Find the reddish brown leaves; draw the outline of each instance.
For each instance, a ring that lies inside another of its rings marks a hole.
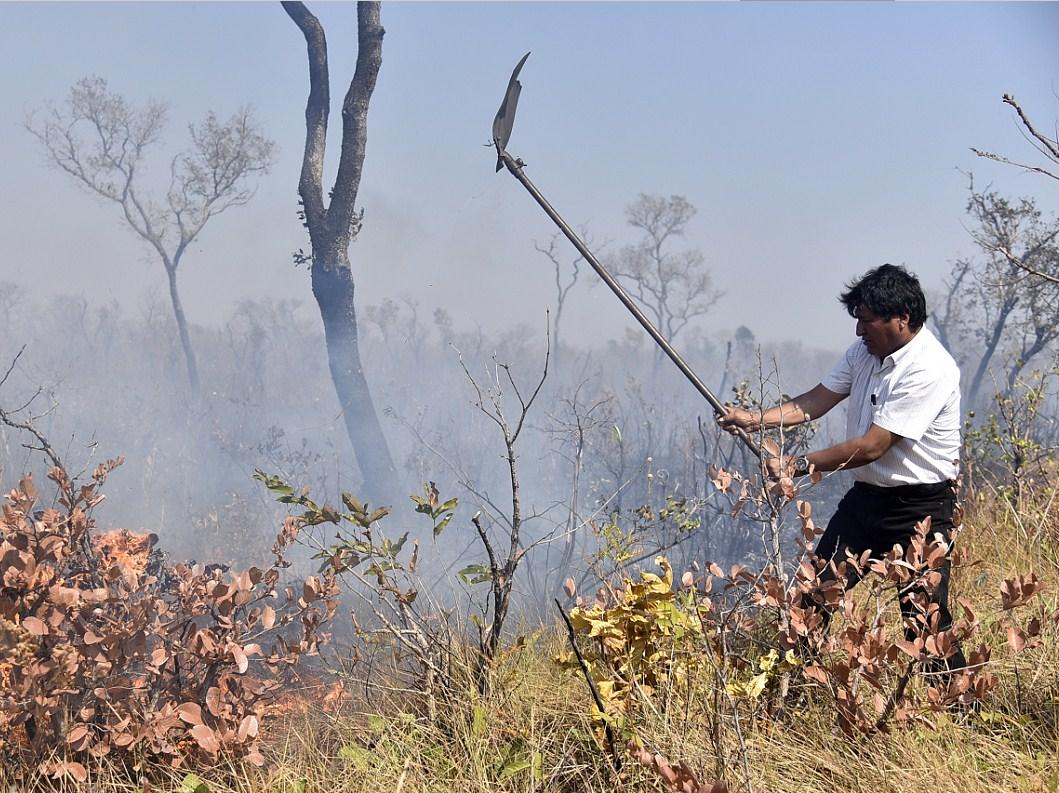
[[[203,724],[199,724],[192,727],[190,731],[191,735],[202,749],[211,755],[215,755],[220,750],[220,744],[214,731],[209,727]]]
[[[950,556],[950,540],[930,531],[930,522],[924,519],[906,547],[895,546],[884,554],[849,556],[842,562],[825,564],[811,555],[800,563],[795,580],[796,598],[778,606],[787,616],[787,629],[781,640],[791,647],[797,643],[813,650],[820,659],[803,667],[804,680],[825,687],[833,699],[840,726],[847,733],[887,731],[889,722],[917,720],[924,706],[907,680],[926,664],[937,665],[952,657],[976,632],[980,624],[970,604],[961,600],[964,615],[948,629],[941,630],[938,608],[929,597],[942,580],[939,570]],[[947,680],[949,685],[929,687],[926,705],[935,710],[958,704],[968,705],[987,695],[996,684],[996,677],[984,670],[989,650],[984,647],[970,656],[968,669],[945,677],[928,677],[928,682]],[[886,626],[886,604],[891,601],[894,585],[905,594],[908,613],[903,621],[904,635],[896,634]],[[868,607],[864,608],[863,599],[844,596],[846,576],[853,570],[870,575],[861,586],[868,589]],[[822,610],[840,611],[845,619],[841,630],[822,631]],[[1032,577],[1007,586],[1009,592],[1033,590]],[[797,504],[804,528],[808,530],[812,514],[807,504]],[[771,592],[767,579],[758,584],[758,592]],[[1019,634],[1012,631],[1011,642],[1018,644]],[[776,597],[763,599],[768,606],[776,602]]]
[[[700,783],[694,773],[685,763],[681,762],[674,766],[661,754],[653,753],[633,741],[629,741],[627,747],[628,753],[642,765],[656,772],[671,790],[680,793],[728,793],[728,785],[722,781],[711,783]]]
[[[88,774],[86,768],[82,763],[74,761],[52,761],[44,767],[45,772],[54,779],[59,779],[68,776],[77,783],[81,784],[88,780]]]
[[[1002,609],[1009,610],[1026,603],[1045,588],[1045,583],[1038,578],[1036,574],[1031,572],[1027,575],[1020,575],[1010,579],[1006,579],[1001,585],[1000,590]]]
[[[61,508],[36,511],[38,496],[29,476],[8,495],[0,516],[0,642],[18,649],[0,656],[0,737],[12,769],[42,768],[52,777],[86,781],[86,765],[78,761],[126,751],[176,765],[203,755],[211,758],[226,752],[260,764],[260,724],[279,686],[275,676],[318,648],[320,628],[327,623],[335,608],[337,591],[333,570],[325,570],[298,588],[305,598],[278,599],[274,590],[286,563],[281,554],[297,534],[299,526],[286,524],[275,545],[280,552],[271,568],[232,572],[182,564],[167,566],[155,550],[156,536],[119,530],[96,535],[90,509],[103,499],[97,489],[118,460],[96,468],[91,483],[74,485],[60,468],[50,472]],[[265,656],[259,673],[250,676],[250,659]],[[66,752],[70,763],[48,759],[55,750]],[[203,703],[199,700],[204,679],[211,681]],[[295,622],[298,630],[282,632]]]
[[[48,634],[48,629],[44,622],[36,617],[30,616],[23,619],[22,625],[32,636],[43,636]]]
[[[246,716],[240,723],[238,730],[238,737],[239,741],[244,742],[249,738],[254,738],[258,736],[259,722],[257,716],[251,714]]]
[[[1026,646],[1026,635],[1020,628],[1013,626],[1008,628],[1007,635],[1007,640],[1014,653],[1020,653]]]
[[[77,724],[70,729],[66,737],[66,743],[70,744],[72,748],[76,751],[84,748],[88,738],[90,729],[87,724]]]
[[[576,585],[573,578],[568,577],[563,584],[563,589],[568,598],[573,598],[576,596]]]
[[[714,486],[722,493],[727,493],[732,484],[733,480],[732,474],[715,466],[711,465],[708,470],[707,474]]]
[[[1040,644],[1040,637],[1041,623],[1039,618],[1033,617],[1026,625],[1024,629],[1018,626],[1012,626],[1008,628],[1007,635],[1008,644],[1016,655],[1026,649],[1035,647]]]
[[[201,707],[197,703],[191,702],[186,702],[177,707],[177,712],[180,718],[185,722],[193,726],[201,725],[203,723]]]
[[[232,644],[229,649],[239,674],[243,674],[247,671],[249,664],[247,656],[242,647],[237,644]]]

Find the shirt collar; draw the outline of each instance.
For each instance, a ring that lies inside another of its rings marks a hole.
[[[882,368],[887,368],[895,366],[905,358],[913,354],[915,350],[925,342],[928,335],[931,335],[929,330],[926,326],[922,326],[916,333],[910,341],[900,348],[884,358],[881,364]]]

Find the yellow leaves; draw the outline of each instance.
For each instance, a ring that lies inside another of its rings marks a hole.
[[[758,661],[759,669],[764,672],[770,672],[776,670],[780,672],[786,672],[801,665],[801,661],[791,649],[787,650],[781,659],[777,650],[773,648],[766,654],[760,657]]]
[[[770,677],[769,672],[763,672],[752,677],[747,681],[743,682],[733,681],[727,683],[726,688],[729,694],[734,697],[755,700],[763,693],[769,681]]]
[[[598,680],[596,684],[597,691],[605,707],[609,704],[613,704],[616,697],[616,685],[615,681],[609,680]]]
[[[557,653],[552,660],[554,664],[563,668],[570,669],[574,669],[578,668],[578,663],[573,653],[569,651],[564,650]]]
[[[645,695],[671,680],[686,680],[692,671],[702,668],[706,662],[703,653],[700,622],[693,612],[695,605],[683,594],[679,600],[673,590],[674,578],[672,566],[664,556],[654,559],[660,573],[641,571],[638,581],[626,580],[623,588],[614,593],[614,602],[609,605],[598,603],[590,607],[575,608],[569,616],[576,635],[593,640],[584,644],[583,653],[592,671],[593,680],[604,703],[604,713],[593,708],[593,719],[598,722],[616,720],[628,714],[636,695]],[[555,659],[560,665],[571,666],[575,663],[570,654],[562,653]]]
[[[673,599],[673,570],[668,560],[663,556],[657,556],[653,562],[663,571],[661,576],[648,572],[640,572],[641,580],[637,583],[626,581],[626,588],[632,597],[639,600],[656,598],[667,601]]]
[[[745,681],[731,680],[726,684],[727,691],[732,697],[754,700],[760,697],[771,681],[801,665],[801,661],[792,650],[787,650],[782,657],[774,647],[767,653],[759,657],[757,665],[760,671]]]
[[[777,651],[773,648],[765,655],[759,658],[758,667],[764,672],[768,672],[774,668],[779,659]]]

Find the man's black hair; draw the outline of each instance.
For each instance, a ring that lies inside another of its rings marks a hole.
[[[907,313],[909,317],[909,326],[915,332],[925,324],[927,317],[925,296],[917,277],[901,266],[884,264],[867,272],[860,279],[846,285],[846,290],[838,298],[851,316],[855,316],[856,308],[863,306],[879,317],[890,319]]]

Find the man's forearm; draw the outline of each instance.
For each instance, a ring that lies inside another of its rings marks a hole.
[[[821,406],[815,405],[816,401],[813,390],[797,396],[764,412],[761,418],[763,426],[767,428],[795,426],[812,420],[825,412]]]
[[[829,471],[861,467],[877,460],[887,451],[896,439],[892,434],[873,425],[873,429],[864,435],[806,455],[811,466],[816,470]]]
[[[797,399],[793,399],[771,408],[761,414],[761,425],[767,429],[775,427],[793,427],[809,421],[809,414],[798,404]]]
[[[733,432],[736,428],[752,432],[763,428],[792,427],[816,419],[825,414],[847,396],[834,392],[819,384],[809,391],[762,412],[754,412],[739,408],[731,408],[718,420],[727,431]]]

